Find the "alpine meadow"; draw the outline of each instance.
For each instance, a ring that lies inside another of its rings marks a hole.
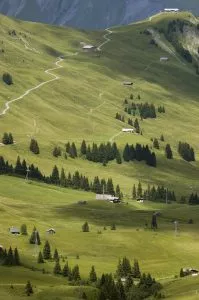
[[[199,135],[199,19],[190,12],[166,11],[132,24],[93,31],[23,21],[0,14],[0,68],[1,72],[0,87],[0,211],[1,215],[0,240],[0,299],[70,300],[75,299],[103,300],[176,299],[198,299],[199,273],[199,149],[198,145]]]

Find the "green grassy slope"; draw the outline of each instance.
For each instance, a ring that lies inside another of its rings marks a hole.
[[[80,41],[100,45],[104,40],[104,32],[86,32],[18,21],[0,16],[0,48],[5,49],[5,53],[0,54],[0,67],[2,72],[7,71],[13,75],[14,85],[7,87],[0,80],[0,112],[4,109],[5,102],[21,95],[28,89],[52,77],[43,72],[54,66],[57,56],[64,55],[63,68],[53,72],[59,75],[60,79],[44,86],[40,89],[33,92],[23,99],[12,104],[7,114],[0,117],[0,133],[12,132],[16,141],[14,146],[0,146],[0,154],[14,163],[18,154],[29,162],[37,164],[44,173],[49,174],[55,164],[62,166],[68,171],[78,170],[91,178],[97,175],[107,178],[112,177],[115,183],[119,183],[129,203],[119,206],[94,201],[95,194],[75,191],[35,183],[27,184],[21,179],[1,176],[0,180],[1,244],[7,247],[17,245],[28,269],[20,269],[21,274],[18,281],[13,279],[15,284],[23,284],[28,277],[38,288],[35,299],[45,299],[46,295],[56,298],[61,285],[60,298],[78,296],[74,292],[69,291],[62,279],[45,276],[39,272],[32,272],[29,268],[36,265],[36,255],[39,250],[29,245],[27,238],[9,236],[8,229],[11,225],[19,227],[23,223],[27,223],[29,234],[35,224],[39,230],[43,241],[48,237],[53,248],[57,247],[61,254],[67,255],[71,265],[78,263],[83,277],[87,277],[91,265],[95,265],[98,273],[114,271],[119,257],[126,255],[131,259],[138,258],[143,271],[150,272],[159,279],[167,277],[171,279],[178,274],[181,267],[191,266],[198,267],[198,208],[173,204],[167,207],[163,204],[147,203],[141,204],[129,200],[132,185],[140,180],[146,184],[163,184],[176,191],[177,196],[186,195],[198,190],[199,162],[187,163],[177,155],[177,145],[179,140],[188,142],[194,147],[197,161],[199,157],[198,142],[198,117],[199,113],[198,90],[198,79],[192,66],[182,61],[180,57],[170,55],[164,51],[149,44],[151,37],[139,33],[146,29],[159,26],[175,18],[191,19],[188,13],[183,13],[178,15],[166,14],[125,27],[114,28],[110,43],[105,44],[100,58],[81,52]],[[61,158],[56,159],[51,155],[54,145],[64,146],[67,141],[75,141],[78,147],[83,139],[89,142],[106,142],[114,138],[121,150],[125,143],[134,143],[138,142],[151,145],[150,138],[159,137],[163,133],[165,137],[165,143],[161,143],[161,149],[156,151],[159,166],[155,169],[147,167],[144,163],[124,163],[118,166],[114,161],[106,167],[79,158],[74,160]],[[122,104],[125,97],[129,97],[130,93],[141,95],[142,100],[165,106],[166,114],[158,115],[157,120],[144,120],[141,124],[144,136],[120,134],[124,124],[114,119],[116,112],[123,112]],[[184,284],[184,293],[195,288],[195,281],[187,281],[165,282],[165,295],[177,297],[180,293],[179,285]],[[150,221],[153,210],[162,210],[162,216],[158,219],[161,230],[156,233],[144,229],[144,224]],[[13,299],[13,294],[7,286],[10,282],[10,274],[1,269],[5,277],[0,293],[0,298]],[[38,140],[41,152],[40,156],[35,156],[28,151],[29,142],[32,135]],[[171,162],[164,158],[164,145],[170,143],[174,152],[174,158]],[[87,236],[81,232],[81,226],[86,220],[90,223],[91,231]],[[173,222],[177,217],[180,223],[180,235],[176,237],[174,233]],[[46,236],[46,230],[50,227],[55,227],[58,233],[52,237]],[[127,79],[134,81],[133,88],[123,88],[122,81]],[[163,55],[168,55],[170,59],[167,64],[161,64],[158,59]],[[37,51],[25,49],[21,36]],[[8,31],[16,29],[18,40],[9,35]],[[52,272],[53,263],[45,263],[45,270]],[[80,200],[87,200],[88,204],[82,207],[76,203]],[[114,221],[117,226],[117,231],[111,231],[110,226]],[[20,298],[23,289],[20,285],[16,297]],[[195,220],[193,225],[186,224],[191,217]],[[39,283],[41,277],[45,277],[44,283]],[[42,292],[46,283],[48,291]],[[80,260],[76,259],[76,254],[80,254]],[[107,226],[107,230],[103,231],[103,226]],[[99,229],[103,234],[96,234]]]
[[[22,261],[26,268],[13,268],[11,274],[8,268],[0,268],[1,279],[0,294],[6,293],[15,299],[10,288],[11,283],[19,290],[16,296],[23,294],[23,286],[28,278],[36,287],[35,299],[46,299],[49,294],[53,298],[54,293],[62,299],[66,296],[73,295],[74,291],[70,293],[67,286],[67,281],[58,277],[51,276],[54,265],[53,261],[39,266],[37,260],[38,251],[42,249],[45,240],[49,239],[53,252],[56,247],[62,256],[67,257],[70,267],[79,264],[82,278],[86,279],[92,265],[95,265],[98,275],[104,272],[114,272],[119,258],[126,255],[131,261],[135,258],[139,259],[140,265],[143,272],[150,272],[164,284],[164,294],[170,296],[194,290],[198,279],[187,279],[172,281],[174,276],[178,275],[180,268],[189,266],[198,267],[198,252],[199,248],[197,235],[199,223],[198,218],[198,209],[181,205],[170,205],[146,203],[141,205],[135,201],[130,201],[128,205],[116,205],[94,201],[94,194],[58,188],[33,182],[29,184],[20,179],[1,176],[0,188],[1,234],[1,244],[6,247],[18,247]],[[41,235],[42,246],[37,247],[28,243],[29,236],[11,236],[7,230],[11,226],[20,227],[21,223],[27,223],[29,234],[35,224]],[[151,217],[153,210],[158,210],[162,213],[158,219],[159,231],[144,230],[145,223],[150,224]],[[90,233],[81,233],[81,226],[87,220],[90,224]],[[177,236],[175,235],[173,221],[179,219],[179,231]],[[46,231],[49,227],[53,227],[57,230],[54,236],[47,235]],[[116,223],[117,231],[111,231],[109,227],[112,223]],[[87,200],[88,204],[84,206],[78,204],[78,200]],[[191,217],[194,221],[193,225],[186,224]],[[46,275],[41,273],[42,268],[51,273]],[[35,272],[31,271],[32,266],[39,269]],[[97,234],[98,229],[103,234]],[[183,290],[179,291],[182,283]],[[60,290],[63,285],[64,293]],[[102,230],[105,225],[107,230]],[[75,257],[79,254],[79,260]],[[60,260],[61,265],[65,264]]]
[[[166,184],[180,193],[190,194],[192,186],[197,190],[198,163],[189,164],[181,160],[176,152],[177,144],[179,140],[190,142],[194,147],[198,158],[197,138],[198,114],[199,105],[197,100],[198,78],[190,66],[181,64],[174,56],[167,65],[160,65],[159,57],[165,54],[163,50],[149,45],[149,37],[139,33],[152,25],[156,26],[165,19],[170,19],[180,17],[172,14],[157,17],[152,20],[126,27],[114,28],[110,43],[104,46],[101,58],[81,53],[80,42],[87,42],[99,45],[104,40],[102,32],[89,33],[37,24],[12,20],[1,16],[2,46],[5,50],[5,54],[1,54],[1,68],[12,73],[15,84],[9,88],[1,82],[1,107],[3,111],[5,100],[14,98],[22,94],[29,88],[52,77],[44,73],[45,69],[52,67],[59,52],[67,56],[62,64],[63,68],[54,72],[60,75],[60,80],[52,82],[33,92],[23,99],[11,105],[11,110],[0,121],[1,132],[8,131],[13,132],[16,142],[16,146],[0,148],[1,153],[14,162],[18,153],[30,162],[36,162],[44,172],[49,173],[55,163],[71,171],[77,169],[92,178],[97,173],[103,177],[113,176],[115,182],[120,183],[125,194],[130,194],[132,184],[140,179],[147,184],[149,182]],[[148,174],[149,168],[142,163],[124,164],[120,166],[113,163],[106,168],[80,159],[74,160],[54,159],[51,154],[54,145],[63,145],[68,141],[74,141],[79,145],[83,138],[87,141],[94,142],[107,141],[119,133],[124,125],[114,119],[116,111],[122,112],[122,100],[129,96],[132,91],[135,96],[140,92],[143,102],[148,101],[158,105],[165,105],[167,112],[164,116],[160,114],[156,120],[147,120],[142,122],[143,136],[121,134],[114,139],[121,148],[126,142],[150,144],[150,137],[159,137],[163,132],[167,143],[171,144],[175,154],[175,159],[169,163],[164,157],[163,148],[165,144],[161,144],[161,150],[156,152],[158,159],[158,169],[150,169],[150,178]],[[15,29],[20,39],[20,32],[26,34],[26,40],[41,54],[25,49],[22,41],[15,40],[7,34],[10,29]],[[41,153],[37,158],[27,151],[31,135],[36,137],[40,145]],[[126,78],[132,79],[135,84],[132,89],[124,88],[121,83]],[[181,18],[189,18],[187,14],[181,14]],[[75,57],[69,55],[79,52]]]

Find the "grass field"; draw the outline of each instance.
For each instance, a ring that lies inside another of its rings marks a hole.
[[[35,225],[39,231],[43,242],[48,238],[54,250],[55,246],[63,256],[67,256],[71,265],[79,264],[82,277],[87,278],[91,266],[95,265],[98,274],[105,272],[114,272],[119,258],[125,255],[131,259],[138,258],[143,272],[150,272],[164,283],[165,295],[173,299],[197,299],[195,294],[198,282],[197,278],[174,279],[181,267],[192,266],[198,268],[198,222],[199,208],[176,204],[167,205],[146,202],[142,205],[130,199],[132,186],[140,180],[144,184],[162,184],[175,191],[178,198],[199,190],[199,169],[198,126],[199,122],[198,78],[193,67],[182,60],[178,55],[173,56],[149,44],[151,38],[140,33],[153,26],[163,26],[173,18],[194,19],[187,13],[176,15],[166,14],[157,16],[150,21],[139,22],[125,27],[115,27],[108,43],[103,47],[101,57],[97,57],[81,51],[80,42],[84,42],[99,45],[104,41],[104,32],[89,32],[18,21],[1,16],[0,21],[1,38],[0,47],[6,51],[0,54],[0,65],[2,72],[7,71],[13,75],[14,85],[7,87],[0,81],[0,112],[4,109],[6,101],[16,98],[43,81],[51,79],[44,71],[54,66],[57,56],[64,55],[63,68],[53,72],[59,75],[60,79],[44,86],[13,104],[6,115],[0,117],[0,134],[6,131],[13,133],[16,144],[11,146],[0,146],[0,154],[14,163],[18,154],[30,163],[35,163],[44,173],[49,174],[55,164],[72,172],[77,170],[91,178],[97,175],[102,178],[112,177],[115,184],[119,183],[125,196],[124,200],[125,204],[117,205],[96,202],[94,194],[40,184],[33,182],[29,184],[23,180],[4,176],[0,178],[1,243],[6,247],[17,245],[26,268],[14,269],[11,274],[10,270],[1,267],[0,299],[20,299],[23,294],[23,286],[28,278],[36,287],[35,299],[77,299],[80,292],[78,288],[69,287],[62,278],[42,274],[41,271],[31,271],[32,265],[41,268],[35,261],[39,249],[29,245],[27,237],[17,237],[9,235],[8,228],[13,225],[19,227],[23,223],[27,223],[29,234]],[[66,141],[74,141],[79,148],[82,138],[91,143],[115,140],[120,149],[127,143],[151,144],[151,138],[159,138],[162,133],[166,140],[156,152],[158,163],[158,168],[150,168],[142,163],[125,163],[118,165],[114,161],[105,167],[82,159],[55,159],[52,155],[52,150],[55,145],[59,145],[63,148]],[[156,106],[165,105],[166,114],[159,114],[157,119],[140,121],[143,132],[143,136],[120,134],[124,124],[114,119],[116,112],[123,113],[122,103],[132,92],[136,98],[139,93],[142,101],[153,102]],[[180,140],[189,143],[195,148],[196,162],[188,163],[182,160],[177,153],[177,145]],[[145,223],[150,223],[153,210],[160,210],[162,214],[158,221],[160,229],[156,232],[144,229]],[[31,136],[39,141],[41,154],[37,156],[30,153],[28,149]],[[174,160],[168,161],[164,156],[165,143],[170,143],[174,152]],[[86,221],[90,222],[91,232],[87,234],[81,233],[81,226]],[[53,237],[45,235],[48,227],[56,227],[57,233]],[[123,88],[122,81],[128,79],[134,82],[133,88]],[[171,60],[166,64],[160,64],[159,57],[167,54]],[[179,220],[179,235],[175,236],[173,221]],[[45,263],[45,269],[51,273],[54,263]],[[82,207],[76,203],[80,200],[87,200],[88,204]],[[110,231],[110,225],[115,222],[118,230]],[[10,36],[7,31],[15,29],[17,36]],[[90,290],[90,299],[95,299],[95,290]],[[21,37],[30,44],[26,50]],[[194,225],[187,225],[190,218],[194,220]],[[11,283],[16,285],[13,292],[10,288]],[[100,230],[103,234],[96,234]]]

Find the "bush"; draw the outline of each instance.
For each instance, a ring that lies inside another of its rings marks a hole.
[[[5,84],[6,83],[8,85],[12,85],[13,84],[13,80],[11,75],[8,73],[4,73],[2,78]]]

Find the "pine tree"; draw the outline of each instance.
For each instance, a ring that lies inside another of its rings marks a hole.
[[[22,224],[21,226],[20,233],[21,231],[21,235],[27,235],[28,233],[27,232],[27,228],[26,224]]]
[[[51,178],[51,182],[54,184],[59,185],[60,184],[59,171],[56,165],[55,165],[52,172]]]
[[[39,233],[36,228],[37,227],[34,227],[31,235],[29,241],[30,244],[35,244],[40,245],[41,243]]]
[[[73,142],[70,148],[69,153],[70,157],[72,158],[76,158],[77,156],[77,152],[76,147],[74,142]]]
[[[83,140],[81,146],[80,151],[82,155],[86,155],[87,149],[86,143],[85,140]]]
[[[30,144],[30,151],[37,155],[38,154],[40,153],[38,142],[34,139],[32,137]]]
[[[13,144],[14,142],[14,140],[12,134],[13,133],[9,133],[8,138],[9,144]]]
[[[64,169],[62,167],[60,178],[60,184],[62,187],[66,187],[66,177]]]
[[[14,265],[19,266],[21,265],[20,261],[19,252],[18,254],[18,250],[16,247],[14,250]]]
[[[153,229],[157,229],[158,228],[157,223],[157,217],[155,213],[154,212],[152,216],[151,227]]]
[[[43,249],[43,258],[47,260],[50,259],[51,259],[51,250],[50,245],[48,241],[46,241]]]
[[[119,260],[116,273],[117,277],[121,278],[125,276],[122,263],[120,258]]]
[[[137,194],[136,193],[136,188],[135,183],[132,190],[132,199],[136,199]]]
[[[85,232],[89,232],[89,227],[88,222],[85,222],[82,227],[82,231]]]
[[[59,262],[58,259],[55,263],[55,265],[53,271],[54,274],[57,275],[61,274],[61,267]]]
[[[118,296],[118,300],[126,300],[126,296],[124,287],[122,282],[120,278],[119,278],[116,284],[116,288]]]
[[[131,265],[129,259],[126,257],[124,257],[122,261],[122,266],[124,277],[127,277],[128,274],[131,274]]]
[[[96,273],[95,268],[96,267],[92,266],[89,276],[89,281],[92,282],[96,282],[97,281],[97,277]]]
[[[153,147],[156,149],[160,149],[159,143],[157,138],[156,137],[153,141]]]
[[[142,197],[142,185],[140,181],[138,184],[137,193],[137,197]]]
[[[33,290],[32,286],[30,282],[31,281],[28,281],[25,287],[25,291],[27,296],[29,296],[34,293]]]
[[[68,261],[64,266],[62,273],[64,277],[68,277],[69,276],[69,272],[70,270],[68,265]]]
[[[114,224],[111,225],[111,230],[116,230],[116,225]]]
[[[160,139],[163,143],[165,140],[163,134],[160,136]]]
[[[129,162],[131,157],[130,152],[130,148],[128,144],[126,144],[126,145],[123,152],[123,157],[124,161]]]
[[[116,156],[116,160],[117,164],[122,164],[122,159],[119,151],[117,151]]]
[[[38,257],[37,263],[40,264],[44,263],[44,261],[43,256],[41,251],[40,250]]]
[[[165,154],[167,159],[172,159],[173,158],[173,154],[171,149],[170,144],[167,144],[165,148]]]
[[[137,134],[138,133],[139,135],[140,131],[140,127],[138,119],[136,117],[134,124],[134,126]]]
[[[14,257],[12,248],[10,247],[7,254],[5,262],[5,265],[11,266],[15,265]]]
[[[132,276],[129,274],[128,274],[126,278],[125,285],[125,292],[128,293],[134,284]]]
[[[61,156],[61,148],[56,146],[56,148],[55,146],[52,153],[54,157],[58,157]]]
[[[119,200],[121,195],[120,187],[118,184],[116,187],[116,193],[115,194],[117,198],[118,196]]]
[[[59,255],[57,249],[55,249],[54,253],[53,258],[55,261],[59,261]]]
[[[72,270],[72,277],[74,281],[78,281],[82,279],[81,278],[79,270],[79,266],[78,265],[74,266],[74,268]]]
[[[184,273],[182,267],[180,270],[180,277],[184,277]]]
[[[132,274],[134,278],[140,278],[141,274],[139,266],[138,260],[135,259],[134,261],[134,265],[132,269]]]

